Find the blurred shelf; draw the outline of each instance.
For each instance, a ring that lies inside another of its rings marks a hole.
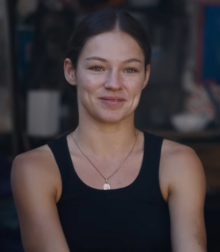
[[[216,129],[204,131],[192,132],[180,132],[172,130],[158,130],[146,129],[147,132],[172,140],[192,139],[199,140],[204,140],[216,138],[220,138],[220,129]]]

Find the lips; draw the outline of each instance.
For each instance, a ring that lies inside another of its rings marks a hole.
[[[100,101],[103,102],[101,103],[108,107],[115,108],[117,108],[123,105],[126,100],[124,98],[120,97],[112,96],[113,97],[107,96],[109,97],[100,97]]]
[[[101,100],[110,101],[115,102],[113,101],[118,102],[116,101],[121,102],[125,101],[125,99],[120,97],[100,97]]]

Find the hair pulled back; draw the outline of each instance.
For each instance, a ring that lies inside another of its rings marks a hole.
[[[145,56],[145,63],[146,67],[150,62],[151,56],[151,49],[148,37],[146,32],[140,23],[128,13],[122,10],[111,8],[113,9],[103,9],[92,13],[87,16],[76,28],[73,34],[70,39],[69,43],[69,47],[67,51],[67,56],[71,61],[73,66],[76,70],[79,56],[86,42],[92,37],[99,34],[117,29],[126,33],[133,37],[136,40],[143,51]]]

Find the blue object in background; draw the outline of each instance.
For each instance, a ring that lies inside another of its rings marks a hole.
[[[206,6],[204,9],[204,27],[203,48],[203,52],[202,73],[202,80],[203,82],[212,80],[219,84],[220,84],[220,6]]]
[[[10,176],[12,163],[8,159],[5,155],[0,154],[0,252],[24,252],[21,241],[19,226],[18,218],[15,207],[12,195],[10,180]]]
[[[34,34],[34,30],[32,27],[28,26],[18,26],[17,29],[17,47],[18,53],[18,71],[19,77],[22,81],[25,76],[27,71],[28,65],[30,63],[31,57],[31,53],[32,45]]]

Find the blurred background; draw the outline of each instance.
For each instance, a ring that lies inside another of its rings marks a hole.
[[[151,76],[149,84],[143,92],[140,103],[135,116],[135,123],[138,128],[190,146],[196,151],[203,164],[207,180],[207,193],[205,207],[205,217],[208,241],[208,252],[220,252],[220,78],[220,1],[178,0],[9,0],[0,0],[0,252],[22,252],[18,220],[12,196],[10,184],[10,172],[13,159],[16,155],[44,144],[63,133],[74,130],[77,125],[78,117],[76,98],[76,93],[71,91],[63,77],[63,62],[69,38],[75,27],[82,18],[92,11],[107,7],[118,7],[126,10],[143,24],[149,35],[152,47]]]

